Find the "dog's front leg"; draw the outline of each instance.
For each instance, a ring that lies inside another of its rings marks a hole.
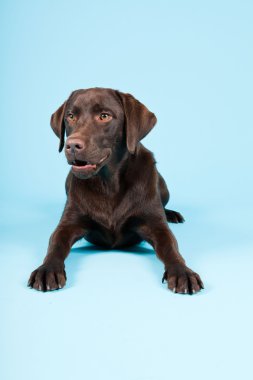
[[[79,221],[74,211],[66,208],[59,224],[51,236],[49,242],[47,254],[41,266],[34,271],[32,273],[27,285],[37,290],[48,291],[62,288],[66,282],[66,275],[64,261],[68,255],[73,244],[82,237],[85,235],[85,228]]]
[[[147,217],[144,223],[138,227],[138,232],[141,237],[152,245],[158,256],[165,266],[165,270],[163,280],[167,280],[169,289],[177,293],[192,294],[199,291],[204,287],[199,275],[187,267],[183,258],[179,252],[177,241],[164,219],[156,216],[155,214]]]

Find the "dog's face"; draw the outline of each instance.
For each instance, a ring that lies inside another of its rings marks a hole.
[[[156,116],[130,94],[124,94],[115,90],[100,88],[92,88],[90,89],[74,91],[69,98],[51,117],[51,125],[55,133],[60,139],[60,145],[59,150],[63,150],[65,132],[67,137],[65,147],[65,154],[68,162],[72,167],[73,174],[79,178],[86,179],[97,174],[101,169],[112,160],[116,160],[120,152],[127,150],[132,154],[134,154],[138,142],[152,129],[156,122]]]
[[[124,114],[119,97],[111,90],[88,89],[74,92],[66,102],[64,114],[64,120],[67,138],[65,145],[65,154],[68,162],[72,167],[73,174],[80,178],[88,178],[96,174],[112,158],[112,154],[122,146],[123,136]]]

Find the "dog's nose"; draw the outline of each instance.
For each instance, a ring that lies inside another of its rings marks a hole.
[[[82,141],[79,139],[75,138],[71,138],[66,141],[66,150],[70,153],[80,152],[84,149],[84,145]]]

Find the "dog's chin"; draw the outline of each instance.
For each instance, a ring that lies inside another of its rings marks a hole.
[[[110,154],[107,154],[107,155],[101,158],[96,164],[84,161],[76,160],[68,163],[73,167],[71,167],[71,171],[75,177],[79,178],[80,179],[87,179],[92,177],[96,175],[100,171],[102,167],[106,165],[106,164],[109,160]]]
[[[94,176],[98,173],[101,168],[92,168],[82,169],[73,165],[71,169],[72,174],[76,177],[80,179],[86,179],[90,178]]]

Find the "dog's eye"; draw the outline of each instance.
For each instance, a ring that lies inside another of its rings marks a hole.
[[[72,113],[68,113],[67,117],[68,115],[68,118],[73,119],[74,119],[74,115]]]
[[[104,121],[108,121],[112,118],[110,114],[106,113],[101,113],[99,117],[100,120]]]

